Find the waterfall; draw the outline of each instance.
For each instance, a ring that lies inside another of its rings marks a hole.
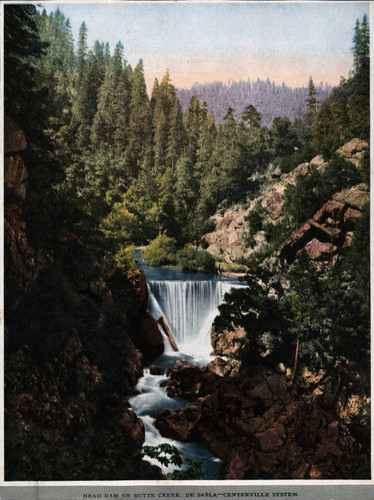
[[[243,286],[243,285],[221,280],[189,280],[185,281],[175,280],[153,280],[148,281],[149,293],[148,309],[156,319],[163,315],[180,350],[189,354],[207,357],[211,351],[210,336],[210,328],[213,321],[218,312],[217,306],[223,302],[225,294],[233,287]]]
[[[178,398],[168,398],[164,388],[159,385],[167,379],[166,370],[175,364],[176,360],[182,357],[189,363],[204,365],[208,363],[212,349],[210,339],[210,328],[213,321],[218,312],[218,305],[223,302],[225,294],[233,287],[247,286],[239,282],[201,273],[184,273],[180,271],[159,269],[144,265],[143,269],[147,280],[149,293],[148,310],[157,320],[161,315],[165,319],[180,350],[179,352],[173,352],[167,340],[165,340],[165,353],[156,360],[155,364],[163,370],[164,375],[151,375],[149,368],[145,370],[144,376],[139,382],[138,386],[139,394],[131,398],[130,402],[137,415],[143,420],[145,431],[145,445],[156,446],[162,443],[168,443],[177,446],[186,456],[202,462],[206,475],[210,479],[219,479],[220,475],[221,462],[202,446],[196,443],[179,443],[173,440],[162,437],[153,425],[154,416],[157,410],[161,408],[178,409],[186,406],[186,402]],[[176,469],[176,465],[170,465],[166,472]],[[148,459],[153,463],[159,464],[154,460]]]

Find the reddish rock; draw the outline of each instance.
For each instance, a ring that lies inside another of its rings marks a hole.
[[[144,425],[141,419],[137,417],[134,411],[126,409],[122,412],[112,411],[113,415],[107,420],[107,425],[111,432],[115,434],[122,435],[126,435],[127,439],[131,441],[134,445],[138,446],[142,446],[144,442],[145,434]]]
[[[232,366],[230,362],[226,361],[221,358],[217,357],[207,365],[207,369],[211,372],[219,376],[219,377],[228,376],[232,371]]]
[[[148,292],[147,283],[144,274],[140,271],[136,271],[130,275],[130,279],[133,285],[140,303],[142,312],[146,310],[148,299]]]
[[[263,199],[261,204],[268,214],[273,221],[277,221],[282,214],[283,210],[283,204],[284,196],[282,192],[274,191],[268,196]]]
[[[164,372],[163,371],[159,366],[153,365],[150,368],[150,374],[153,375],[157,376],[159,375],[163,375]]]
[[[60,241],[65,244],[71,247],[82,247],[83,245],[82,241],[73,233],[70,232],[66,230],[62,230],[59,236]]]
[[[26,198],[26,183],[28,176],[26,168],[23,161],[20,156],[16,155],[10,156],[5,156],[4,161],[4,186],[7,191],[12,193],[20,199],[25,200]]]
[[[169,374],[169,378],[165,385],[169,396],[172,397],[181,397],[187,400],[192,401],[202,396],[206,395],[217,380],[217,375],[197,366],[189,364],[184,364],[178,368],[170,371]]]
[[[310,162],[310,164],[313,165],[318,168],[322,167],[325,163],[325,161],[322,155],[316,155]]]
[[[247,334],[243,327],[235,327],[234,331],[229,331],[217,332],[213,329],[211,336],[211,343],[215,354],[222,356],[229,356],[235,358],[241,358],[244,354],[246,348],[246,344],[245,339],[247,338]]]
[[[14,120],[6,116],[4,118],[4,153],[7,154],[18,152],[26,149],[27,145],[25,137],[23,132],[18,126]]]
[[[329,477],[340,478],[352,477],[352,466],[356,467],[360,474],[370,473],[369,462],[366,452],[350,433],[348,428],[331,413],[326,412],[321,405],[322,399],[307,394],[291,397],[285,377],[268,369],[263,368],[249,377],[220,377],[215,384],[210,384],[209,394],[199,397],[187,408],[173,412],[168,410],[161,410],[156,417],[156,426],[164,436],[185,441],[200,441],[224,461],[223,479],[288,479],[325,478]]]
[[[145,359],[144,360],[145,364],[147,364],[161,355],[164,351],[164,341],[157,322],[150,313],[145,313],[137,319],[137,326],[131,330],[131,338],[136,348],[140,350]]]
[[[286,438],[285,431],[283,425],[277,422],[272,427],[261,433],[256,435],[260,449],[264,452],[269,452],[281,447]]]
[[[313,217],[313,221],[321,224],[325,222],[329,218],[338,223],[341,221],[344,210],[344,203],[331,199],[320,208]]]
[[[338,149],[336,153],[357,165],[364,151],[369,147],[367,142],[357,138],[355,138],[350,141],[342,146],[342,147]]]
[[[343,203],[348,207],[350,207],[360,211],[362,211],[365,205],[369,202],[370,196],[368,188],[365,184],[361,184],[344,190],[339,193],[337,193],[331,198],[334,200]]]
[[[285,242],[278,251],[278,254],[281,259],[286,259],[288,263],[292,263],[296,256],[297,252],[304,248],[311,259],[317,262],[330,262],[332,257],[335,257],[350,241],[350,232],[355,222],[360,215],[361,211],[369,199],[369,194],[367,188],[363,183],[359,185],[336,194],[308,221]]]
[[[186,417],[182,411],[171,412],[170,410],[162,409],[157,412],[155,419],[155,426],[163,436],[180,441],[184,442],[189,441],[192,437],[192,432],[194,425],[194,421],[189,421],[188,414]]]
[[[338,248],[334,245],[331,245],[331,243],[326,243],[322,242],[315,238],[312,239],[305,247],[307,254],[312,260],[317,261],[323,260],[324,261],[329,260],[330,256],[335,254]]]
[[[344,223],[348,225],[346,226],[351,226],[361,214],[362,213],[358,210],[351,208],[349,208],[345,211],[344,216]]]
[[[243,447],[236,448],[230,451],[227,457],[223,473],[223,477],[227,479],[233,478],[238,479],[257,479],[254,454],[254,450],[249,447],[241,446]]]
[[[107,284],[101,276],[98,280],[90,282],[90,291],[95,295],[100,298],[107,308],[112,307],[113,303],[112,293]]]

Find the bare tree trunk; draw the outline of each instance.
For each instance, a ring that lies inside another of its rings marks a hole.
[[[298,364],[299,348],[300,343],[299,336],[300,335],[298,335],[296,347],[295,356],[294,366],[292,378],[292,383],[294,383],[296,376],[297,368]],[[300,322],[299,324],[299,331],[300,329]]]

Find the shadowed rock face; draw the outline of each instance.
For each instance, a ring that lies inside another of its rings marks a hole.
[[[199,441],[224,461],[223,478],[228,479],[286,479],[351,478],[369,474],[369,464],[367,450],[355,439],[346,425],[329,411],[328,401],[324,385],[316,384],[309,392],[298,395],[297,391],[283,375],[267,368],[259,368],[256,374],[244,377],[217,375],[217,362],[208,369],[185,366],[173,372],[167,384],[168,395],[186,398],[192,402],[186,409],[174,411],[160,410],[156,416],[156,425],[163,436],[183,441]]]
[[[22,159],[17,153],[21,152],[27,148],[26,138],[15,122],[6,116],[4,122],[4,129],[6,132],[4,135],[4,183],[6,192],[12,194],[13,196],[22,200],[26,199],[26,187],[25,183],[27,179],[27,171]]]
[[[22,184],[28,175],[21,156],[13,154],[26,148],[25,137],[12,120],[6,120],[5,143],[9,161],[5,184],[7,204],[5,208],[5,428],[5,476],[7,480],[142,479],[162,478],[160,470],[141,460],[141,450],[144,439],[143,423],[129,407],[127,396],[133,393],[138,380],[142,376],[144,364],[163,353],[163,340],[157,325],[146,312],[146,284],[141,272],[130,277],[117,271],[108,278],[104,274],[94,255],[75,234],[62,230],[52,254],[31,248],[28,242],[26,226],[17,200],[25,199],[27,193]]]
[[[248,229],[245,218],[255,207],[258,202],[266,213],[266,221],[273,223],[280,221],[282,217],[285,191],[288,185],[294,184],[297,176],[306,174],[310,166],[314,166],[318,171],[323,172],[327,164],[320,154],[309,162],[301,164],[292,171],[275,180],[271,177],[264,185],[261,196],[252,201],[249,208],[239,205],[232,206],[222,215],[216,214],[212,218],[216,225],[216,230],[201,237],[201,245],[214,256],[222,258],[227,262],[234,262],[243,257],[248,258],[253,253],[253,249],[248,247],[245,242],[245,236]],[[357,166],[365,151],[368,147],[368,143],[359,139],[355,138],[335,152]],[[315,242],[311,253],[319,260],[318,253],[325,254],[325,249],[323,245],[316,248]],[[260,249],[263,242],[263,238],[260,232],[255,235],[256,248]],[[342,203],[354,208],[354,200],[343,199]],[[336,194],[333,198],[336,202],[340,201]],[[307,243],[315,238],[307,236]],[[326,232],[326,226],[320,231]],[[321,244],[325,242],[316,238]],[[316,231],[313,227],[311,235]],[[303,247],[304,238],[300,243]],[[363,195],[355,193],[359,197]],[[299,238],[296,234],[295,239]]]
[[[295,259],[297,252],[304,248],[311,260],[326,263],[334,260],[344,247],[350,243],[352,234],[350,233],[354,228],[355,222],[361,214],[362,210],[370,198],[366,184],[361,184],[336,194],[310,219],[283,244],[279,251],[279,258],[287,260],[288,263],[292,263]]]

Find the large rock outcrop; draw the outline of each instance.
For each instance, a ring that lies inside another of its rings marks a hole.
[[[141,450],[144,439],[144,426],[129,406],[127,397],[134,392],[138,379],[142,376],[144,364],[163,353],[163,340],[157,325],[146,312],[146,284],[141,272],[128,276],[118,270],[105,275],[94,255],[77,236],[66,230],[61,230],[53,250],[46,251],[30,247],[27,236],[27,228],[22,216],[22,202],[28,199],[25,187],[27,168],[22,158],[22,152],[27,146],[23,133],[11,119],[5,121],[5,186],[6,192],[4,253],[5,259],[5,480],[140,479],[162,478],[161,471],[142,460]]]
[[[350,244],[355,223],[360,216],[365,205],[369,202],[370,196],[368,188],[365,184],[360,184],[336,194],[316,212],[316,214],[310,219],[283,244],[279,250],[278,254],[281,259],[285,259],[289,263],[293,262],[298,251],[304,249],[311,260],[320,263],[334,263],[337,257],[346,246]]]
[[[306,174],[311,166],[315,167],[321,174],[328,164],[321,155],[317,155],[311,161],[301,164],[289,173],[281,175],[277,170],[271,176],[270,172],[263,186],[261,196],[251,201],[250,206],[238,205],[231,207],[222,215],[216,214],[212,218],[216,225],[216,230],[201,237],[201,246],[215,257],[230,262],[234,262],[241,258],[249,258],[254,251],[260,250],[264,247],[265,239],[262,230],[254,235],[255,244],[254,249],[248,246],[246,239],[249,227],[245,217],[260,204],[264,214],[264,222],[277,223],[282,220],[285,191],[288,185],[294,184],[297,176]],[[336,153],[357,166],[369,144],[362,140],[355,138],[350,141],[337,150]],[[312,243],[311,253],[320,251],[316,247],[316,243]],[[322,252],[324,247],[319,246]]]
[[[282,374],[267,368],[259,368],[256,373],[249,376],[220,376],[208,369],[186,366],[172,373],[167,385],[168,395],[183,397],[192,402],[186,409],[173,411],[161,409],[156,416],[156,425],[163,436],[183,441],[197,441],[203,444],[224,461],[223,479],[337,479],[361,477],[369,477],[370,473],[368,449],[353,436],[348,426],[330,412],[324,386],[320,383],[300,394]]]
[[[227,210],[223,215],[215,214],[212,218],[216,225],[215,231],[204,235],[201,240],[201,245],[210,253],[214,256],[222,258],[229,262],[234,262],[245,253],[243,240],[245,229],[245,217],[249,211],[240,205],[235,205]]]

